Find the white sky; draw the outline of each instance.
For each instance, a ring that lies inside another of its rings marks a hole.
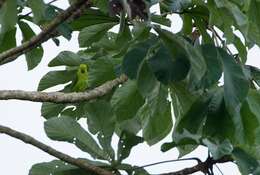
[[[8,126],[19,131],[24,132],[61,151],[76,157],[89,157],[88,155],[69,143],[52,141],[45,135],[43,128],[43,119],[40,115],[40,103],[24,102],[26,101],[9,100],[11,101],[0,101],[0,124]],[[33,70],[28,72],[27,70],[24,55],[13,62],[0,67],[0,90],[11,89],[32,90],[36,90],[40,78],[50,70],[47,66],[48,62],[53,58],[61,51],[65,50],[78,51],[77,34],[74,34],[72,40],[68,42],[64,39],[61,39],[61,47],[56,47],[52,41],[44,43],[44,51],[45,51],[43,60],[38,67]],[[1,174],[20,175],[27,175],[31,166],[36,163],[50,161],[55,158],[30,145],[27,145],[20,141],[5,135],[0,135],[0,155]],[[178,155],[177,151],[174,149],[165,153],[160,153],[160,144],[150,147],[145,144],[140,144],[134,148],[127,162],[137,165],[143,165],[165,160],[176,159]],[[186,162],[178,162],[159,165],[147,169],[152,173],[160,173],[170,171],[175,171],[193,165],[197,162]],[[260,48],[255,47],[248,53],[248,63],[260,67]],[[240,174],[234,164],[230,163],[219,165],[223,173],[229,175],[238,175]],[[204,160],[207,156],[207,150],[201,147],[187,157],[198,157]],[[172,27],[174,31],[179,30],[181,26],[180,22],[177,18],[173,23]],[[67,5],[64,0],[59,3],[60,6],[66,7]],[[216,174],[220,174],[216,169]],[[203,173],[195,173],[198,175]]]

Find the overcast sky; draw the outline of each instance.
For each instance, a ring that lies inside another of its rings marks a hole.
[[[61,151],[76,157],[85,157],[90,158],[87,154],[81,151],[76,147],[69,143],[52,141],[45,135],[43,128],[43,119],[40,115],[40,103],[24,102],[26,101],[9,100],[11,101],[0,101],[0,124],[8,126],[19,131],[24,132]],[[77,34],[74,33],[71,42],[61,38],[61,46],[59,47],[55,46],[53,42],[49,41],[43,44],[45,53],[43,60],[38,67],[31,71],[27,71],[24,55],[13,62],[0,67],[0,89],[3,90],[7,89],[36,90],[40,78],[50,70],[47,66],[48,62],[60,52],[64,50],[78,51]],[[27,175],[31,166],[36,163],[50,161],[55,158],[29,145],[27,145],[22,142],[8,136],[0,135],[0,158],[1,174],[20,175]],[[137,165],[142,165],[156,162],[164,160],[176,159],[179,153],[174,149],[166,153],[160,153],[160,144],[150,147],[145,144],[143,144],[134,148],[127,162]],[[148,169],[152,173],[160,173],[170,171],[175,171],[195,164],[197,162],[180,162],[176,163],[170,163],[153,167]],[[255,47],[248,53],[248,64],[256,65],[260,68],[260,50]],[[240,175],[234,164],[230,163],[225,164],[220,166],[223,173],[229,175]],[[207,155],[207,150],[201,147],[186,157],[198,157],[204,160]],[[181,21],[177,18],[175,18],[172,29],[177,32],[181,27]],[[68,5],[65,0],[60,0],[58,4],[64,8]],[[216,169],[216,174],[220,174]],[[84,125],[84,121],[80,123]],[[195,173],[199,175],[203,173]],[[19,34],[16,36],[19,38]]]

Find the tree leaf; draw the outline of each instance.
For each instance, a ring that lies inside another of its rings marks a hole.
[[[45,19],[45,12],[46,6],[43,0],[29,0],[27,1],[30,8],[32,9],[34,21],[38,24],[42,23]]]
[[[54,140],[61,141],[66,141],[74,144],[83,151],[84,151],[90,154],[93,158],[97,158],[101,159],[108,160],[107,156],[104,152],[99,146],[96,142],[87,131],[83,128],[73,119],[69,117],[62,116],[60,117],[51,118],[44,123],[44,128],[46,133],[48,137]]]
[[[191,93],[187,88],[187,86],[185,83],[181,82],[179,83],[173,83],[170,88],[171,88],[170,94],[171,96],[173,108],[174,116],[176,119],[177,120],[176,122],[177,124],[179,119],[180,120],[184,114],[186,114],[188,110],[189,110],[191,106],[198,97],[198,95],[196,94]]]
[[[9,0],[4,2],[3,1],[3,5],[0,10],[0,17],[1,31],[1,35],[4,34],[4,33],[14,29],[17,21],[17,1],[15,0]]]
[[[172,118],[171,114],[170,103],[167,99],[168,93],[167,89],[160,84],[159,84],[153,94],[147,99],[146,98],[146,102],[138,112],[138,114],[141,118],[143,131],[143,136],[146,142],[150,145],[156,144],[158,142],[162,139],[171,131],[172,127]]]
[[[189,67],[189,63],[187,60],[178,58],[174,60],[168,51],[165,47],[160,47],[160,49],[148,60],[149,66],[154,73],[157,79],[161,82],[165,84],[168,84],[172,82],[183,80],[187,75],[189,71],[190,65]]]
[[[26,58],[26,59],[28,70],[32,70],[34,68],[41,62],[43,55],[43,50],[42,46],[38,46],[25,54]],[[23,42],[30,40],[35,34],[34,32],[28,24],[22,21],[19,21],[19,26],[22,32],[23,38]]]
[[[116,159],[120,162],[129,156],[132,148],[138,144],[143,142],[145,140],[141,137],[139,137],[131,133],[124,131],[123,131],[120,136],[120,138],[118,144],[118,153],[117,151],[118,159]]]
[[[142,97],[138,91],[136,81],[130,80],[129,80],[116,90],[112,97],[111,102],[112,105],[116,113],[118,123],[119,122],[133,118],[134,118],[139,108],[143,105],[144,101],[143,97]]]
[[[151,21],[155,23],[170,27],[171,25],[171,20],[167,18],[160,15],[152,14],[151,15]]]
[[[188,111],[180,118],[176,124],[175,128],[176,132],[183,132],[183,129],[185,129],[194,134],[196,134],[202,126],[205,119],[208,111],[208,107],[210,103],[211,97],[212,99],[212,94],[208,93],[209,94],[204,94],[193,103]]]
[[[115,125],[115,121],[116,117],[111,106],[108,102],[102,100],[98,100],[90,103],[85,104],[85,109],[87,113],[87,118],[89,131],[94,135],[98,134],[97,135],[99,142],[103,148],[110,156],[111,160],[114,160],[114,151],[111,145],[111,141],[113,133],[114,133]]]
[[[38,91],[42,91],[49,88],[60,84],[64,84],[71,81],[76,78],[76,72],[75,70],[71,71],[63,70],[65,71],[51,71],[44,75],[41,79],[38,86]]]
[[[138,72],[137,79],[137,83],[138,89],[141,95],[145,98],[145,97],[149,97],[153,91],[156,87],[159,82],[157,80],[151,69],[148,64],[147,60],[143,60],[142,65],[141,63],[140,68]]]
[[[79,31],[86,27],[98,24],[107,23],[111,23],[115,22],[115,23],[119,21],[119,19],[115,17],[111,17],[106,14],[102,13],[100,10],[94,9],[86,9],[84,14],[78,18],[74,20],[70,23],[71,28],[75,31]]]
[[[92,173],[94,172],[86,172],[86,170],[83,170],[73,165],[71,165],[59,160],[54,160],[50,162],[39,163],[32,166],[30,170],[29,175],[51,175],[49,174],[56,175],[76,175],[74,174],[81,175],[86,175],[91,174],[96,175]]]
[[[161,147],[161,151],[165,152],[173,148],[177,147],[179,151],[180,147],[182,151],[183,150],[184,150],[183,148],[187,146],[195,145],[196,146],[200,144],[201,136],[199,135],[193,134],[188,131],[189,130],[184,129],[182,133],[174,133],[173,138],[172,137],[173,141],[172,142],[164,143]],[[191,152],[190,150],[188,153]]]
[[[259,105],[260,99],[260,95],[257,91],[253,90],[251,90],[248,95],[246,99],[242,105],[240,113],[241,119],[243,123],[244,131],[244,140],[246,140],[248,144],[252,145],[256,142],[257,132],[257,128],[259,128],[260,124],[260,103]]]
[[[201,81],[201,86],[204,88],[210,88],[212,85],[217,84],[218,81],[222,75],[222,66],[221,57],[216,47],[212,45],[202,45],[201,48],[202,53],[205,59],[205,61],[207,65],[207,69]]]
[[[234,41],[234,43],[233,43],[238,51],[241,62],[245,64],[245,63],[247,60],[247,49],[245,45],[243,43],[239,37],[235,36]]]
[[[244,74],[242,67],[238,64],[236,63],[234,58],[221,49],[218,49],[219,52],[221,57],[222,57],[222,61],[224,73],[224,98],[227,108],[231,115],[235,114],[233,112],[237,111],[239,107],[246,97],[249,89],[249,83],[247,79]]]
[[[54,117],[58,117],[58,116],[62,110],[66,107],[66,104],[58,104],[54,103],[44,102],[43,104],[42,102],[41,111],[41,117],[42,115],[45,119],[49,119]]]
[[[95,6],[97,6],[102,12],[107,13],[108,13],[108,1],[106,0],[94,0],[93,2]]]
[[[114,71],[114,66],[111,60],[107,58],[102,58],[95,60],[95,61],[91,66],[89,70],[89,81],[88,79],[89,84],[91,87],[95,87],[100,85],[106,82],[107,81],[111,80],[115,78],[116,78],[115,69]]]
[[[78,38],[80,47],[87,47],[91,45],[93,43],[97,42],[105,35],[107,31],[115,25],[115,23],[104,23],[102,24],[98,24],[86,27],[82,30],[80,31],[79,36]]]
[[[256,159],[250,155],[242,149],[238,147],[235,147],[232,153],[233,156],[242,174],[248,174],[252,173],[257,170],[258,167],[260,166]]]
[[[146,56],[148,52],[148,50],[155,42],[156,44],[156,40],[153,38],[154,39],[149,39],[144,42],[139,43],[135,45],[134,46],[133,48],[124,55],[124,57],[122,65],[122,71],[131,79],[136,79],[140,64],[142,63],[142,61]]]
[[[154,28],[159,35],[167,49],[170,51],[174,60],[181,59],[185,59],[190,61],[191,68],[189,74],[191,74],[190,81],[199,81],[205,73],[206,71],[206,64],[204,58],[198,50],[185,40],[177,35],[174,34],[168,31],[160,29],[159,27]]]
[[[79,66],[83,61],[83,59],[81,57],[74,53],[69,51],[63,51],[61,52],[54,58],[50,61],[48,65],[49,67],[62,66]]]
[[[183,24],[182,31],[184,34],[185,35],[190,35],[192,32],[193,27],[192,24],[192,16],[191,18],[190,14],[183,14]]]
[[[250,40],[259,45],[260,45],[260,26],[259,28],[260,23],[257,19],[260,17],[259,10],[260,6],[260,2],[256,0],[251,0],[250,3],[249,8],[247,13],[248,19],[248,26],[246,34],[247,34],[250,39]]]
[[[235,125],[233,122],[232,117],[227,110],[225,105],[224,98],[224,93],[222,88],[220,88],[215,91],[213,96],[208,106],[208,112],[206,120],[203,129],[203,135],[206,137],[213,138],[217,140],[222,140],[223,142],[226,138],[233,142],[236,138],[237,133],[235,131]],[[241,135],[238,135],[237,138],[241,137]]]
[[[17,28],[15,27],[12,29],[11,29],[8,31],[4,33],[1,33],[0,36],[0,52],[2,52],[9,49],[16,47],[16,34]]]
[[[230,155],[232,153],[233,149],[233,147],[229,140],[225,139],[224,141],[219,143],[215,143],[208,139],[204,139],[203,142],[208,148],[212,155],[215,160],[217,160],[223,157],[223,156]]]

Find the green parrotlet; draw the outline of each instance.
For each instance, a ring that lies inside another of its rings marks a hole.
[[[80,64],[78,69],[77,72],[77,79],[75,84],[73,88],[73,91],[77,92],[81,92],[85,91],[88,87],[88,66],[85,64]]]

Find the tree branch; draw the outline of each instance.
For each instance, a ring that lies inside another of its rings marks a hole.
[[[98,87],[92,90],[86,92],[74,93],[76,92],[71,93],[53,92],[42,92],[32,91],[12,90],[0,90],[0,100],[8,100],[13,99],[30,101],[39,102],[43,102],[64,103],[71,103],[84,101],[88,101],[102,96],[110,92],[112,89],[120,84],[124,83],[128,79],[126,75],[121,75],[120,77],[113,80],[109,81]]]
[[[186,175],[191,174],[196,172],[200,172],[200,171],[206,174],[209,174],[210,171],[208,170],[211,170],[214,164],[220,163],[224,163],[229,162],[234,160],[232,158],[228,156],[225,156],[217,160],[215,160],[211,157],[209,157],[206,161],[198,163],[198,164],[192,167],[183,169],[179,171],[167,173],[159,174],[162,175]]]
[[[5,126],[0,125],[0,133],[6,134],[10,136],[18,139],[28,144],[30,144],[53,156],[59,159],[76,166],[83,169],[87,171],[90,171],[99,175],[113,175],[113,173],[99,167],[92,165],[91,165],[84,161],[79,159],[74,158],[68,155],[56,150],[53,148],[37,140],[30,136],[12,129]]]
[[[45,27],[45,29],[37,35],[32,38],[28,41],[25,42],[19,46],[8,50],[1,53],[0,56],[0,65],[13,61],[19,57],[19,56],[36,47],[51,37],[51,33],[54,32],[57,27],[61,24],[68,19],[81,13],[82,9],[84,9],[90,5],[90,4],[89,0],[78,0],[76,3],[71,5],[68,9],[61,13]]]
[[[5,0],[0,0],[0,10],[5,2]]]

